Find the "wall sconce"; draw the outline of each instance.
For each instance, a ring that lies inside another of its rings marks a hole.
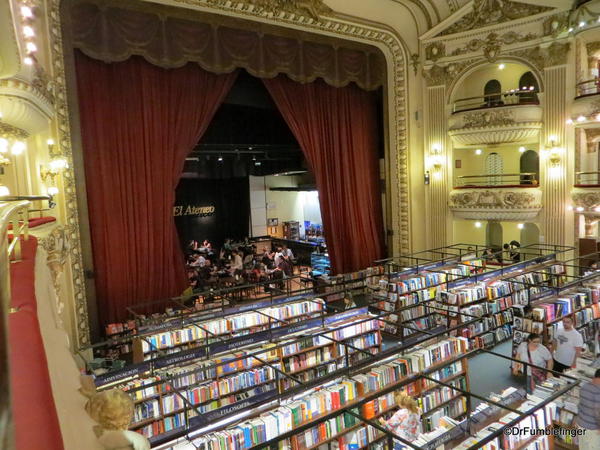
[[[435,171],[439,171],[442,169],[443,163],[443,157],[439,155],[435,155],[430,157],[430,160],[429,158],[431,168]]]
[[[56,178],[64,169],[68,167],[67,160],[64,158],[59,156],[55,150],[55,145],[53,139],[48,139],[47,143],[51,159],[48,166],[40,166],[40,177],[44,183],[52,185],[48,189],[48,194],[55,195],[59,192],[56,186]]]
[[[551,167],[554,168],[560,166],[561,160],[561,156],[562,150],[556,146],[558,142],[556,135],[549,135],[549,143],[551,148],[547,152],[547,158]]]
[[[21,129],[5,123],[1,121],[1,115],[0,118],[0,154],[10,152],[11,154],[16,156],[21,154],[26,150],[27,146],[24,140],[28,138],[28,133]],[[4,156],[0,155],[3,159],[7,159]]]

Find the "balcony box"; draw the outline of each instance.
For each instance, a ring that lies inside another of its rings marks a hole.
[[[538,187],[496,188],[483,187],[479,188],[471,188],[455,189],[450,192],[449,206],[456,217],[475,220],[494,220],[527,221],[533,220],[542,208],[542,190]]]
[[[537,142],[542,125],[542,108],[538,105],[528,104],[530,105],[507,105],[456,112],[451,115],[449,121],[449,133],[456,147],[480,146],[497,144],[530,143]]]

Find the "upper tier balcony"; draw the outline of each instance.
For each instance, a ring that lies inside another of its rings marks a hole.
[[[458,177],[454,188],[450,194],[449,206],[456,217],[474,220],[514,220],[525,221],[534,219],[542,208],[542,193],[535,173],[517,173],[515,174],[490,174],[462,176]]]
[[[592,79],[580,82],[576,86],[576,97],[572,105],[571,116],[575,126],[584,126],[587,128],[594,127],[598,127],[600,124],[596,119],[598,113],[600,113],[600,78],[597,77]]]
[[[493,94],[461,99],[454,103],[452,113],[449,119],[449,133],[455,145],[460,147],[512,143],[531,143],[537,141],[542,125],[542,109],[539,105],[539,93],[533,90],[514,90],[505,93]]]

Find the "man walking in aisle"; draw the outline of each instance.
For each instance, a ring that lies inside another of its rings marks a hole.
[[[577,425],[583,430],[583,434],[579,436],[579,450],[596,450],[600,449],[600,369],[597,369],[591,381],[582,385],[580,389],[577,421]]]
[[[561,373],[570,368],[576,368],[577,359],[583,350],[584,343],[582,336],[573,326],[573,319],[570,317],[565,317],[562,322],[563,328],[556,331],[553,342],[554,352],[554,370]]]

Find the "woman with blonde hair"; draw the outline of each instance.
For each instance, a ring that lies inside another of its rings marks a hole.
[[[421,412],[415,399],[409,396],[405,393],[401,391],[396,391],[394,395],[396,404],[399,408],[397,412],[388,420],[380,418],[381,424],[394,433],[407,441],[415,441],[422,432],[421,419]],[[394,450],[400,450],[406,448],[403,444],[395,441]]]

